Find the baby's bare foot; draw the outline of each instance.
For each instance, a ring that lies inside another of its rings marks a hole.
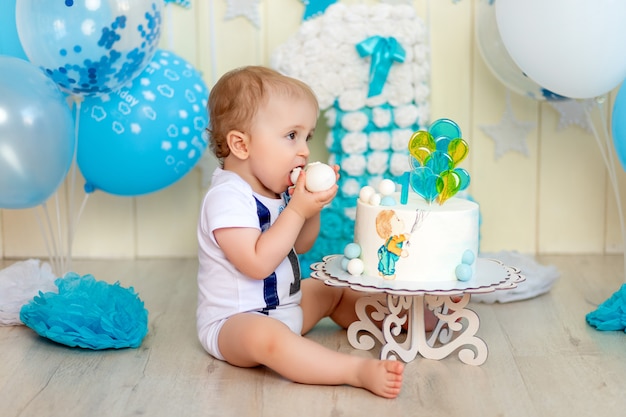
[[[375,394],[385,398],[396,398],[400,392],[402,385],[404,365],[403,362],[387,360],[382,361],[378,360],[367,360],[361,368],[360,377],[361,386]]]

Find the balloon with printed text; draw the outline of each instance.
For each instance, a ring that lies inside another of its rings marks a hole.
[[[207,144],[205,131],[208,121],[206,106],[208,99],[208,90],[199,72],[189,63],[172,52],[159,49],[145,70],[128,85],[106,95],[85,99],[81,106],[77,156],[77,163],[86,181],[85,190],[89,192],[99,190],[112,194],[126,196],[136,196],[157,191],[176,182],[191,170],[205,151]]]

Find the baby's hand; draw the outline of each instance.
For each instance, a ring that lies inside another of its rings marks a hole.
[[[308,191],[305,186],[306,178],[306,174],[303,170],[299,176],[295,185],[289,191],[291,198],[288,206],[294,210],[306,220],[320,212],[322,208],[331,202],[335,196],[338,190],[338,186],[336,184],[324,191],[312,192]],[[336,165],[334,168],[337,174],[337,178],[339,177],[338,172],[338,168]]]

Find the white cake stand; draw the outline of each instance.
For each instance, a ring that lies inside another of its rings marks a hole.
[[[476,336],[480,322],[478,315],[467,307],[472,294],[512,289],[525,279],[518,269],[505,265],[497,260],[478,258],[475,277],[468,282],[415,282],[387,280],[377,277],[351,275],[341,268],[342,255],[331,255],[313,265],[311,277],[324,281],[327,285],[351,288],[368,294],[357,301],[356,306],[357,321],[351,324],[347,331],[349,343],[356,349],[371,350],[378,340],[382,345],[380,359],[400,359],[407,363],[414,360],[419,352],[423,358],[439,360],[457,351],[459,359],[466,364],[481,365],[486,361],[488,352],[486,343]],[[432,332],[425,329],[425,308],[431,310],[439,320]]]

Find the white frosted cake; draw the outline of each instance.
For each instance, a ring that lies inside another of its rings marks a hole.
[[[427,131],[421,130],[413,133],[408,142],[411,170],[404,173],[398,193],[396,184],[388,179],[381,180],[377,190],[368,185],[361,188],[357,203],[353,242],[346,245],[341,267],[352,276],[364,275],[368,277],[408,282],[440,282],[471,281],[475,275],[479,241],[479,206],[475,202],[453,196],[458,192],[466,189],[470,181],[469,173],[457,165],[468,155],[469,145],[462,139],[460,127],[450,119],[439,119],[432,123]]]
[[[437,281],[468,281],[474,277],[479,238],[479,205],[466,199],[453,197],[443,205],[428,202],[415,193],[409,193],[407,204],[401,204],[400,193],[395,193],[384,199],[383,204],[366,202],[359,199],[357,203],[354,237],[355,245],[346,246],[346,259],[355,258],[356,253],[361,252],[356,257],[363,262],[347,270],[354,274],[361,273],[365,275],[389,280],[430,282]]]

